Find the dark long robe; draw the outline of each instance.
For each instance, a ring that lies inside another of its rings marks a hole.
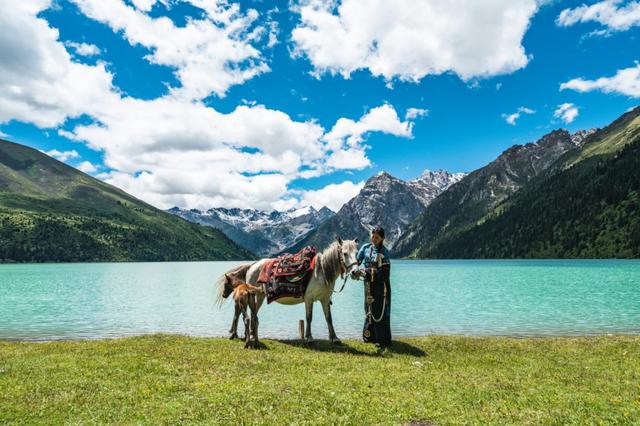
[[[369,343],[374,343],[382,347],[387,347],[391,345],[390,313],[391,307],[390,265],[386,264],[378,268],[373,268],[374,279],[371,283],[372,268],[366,268],[365,295],[365,314],[369,313],[369,307],[367,301],[367,286],[369,286],[373,302],[371,305],[371,315],[366,315],[363,331],[363,341]]]

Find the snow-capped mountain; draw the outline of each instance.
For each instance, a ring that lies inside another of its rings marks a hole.
[[[204,211],[194,209],[188,210],[173,206],[168,212],[179,216],[191,222],[214,227],[219,229],[235,242],[260,256],[269,256],[295,244],[306,235],[327,219],[333,216],[334,212],[325,207],[318,210],[310,206],[281,212],[276,210],[268,212],[253,209],[227,208],[214,208]]]
[[[327,220],[293,246],[286,250],[293,252],[303,246],[313,244],[320,248],[326,246],[338,235],[344,238],[352,238],[357,237],[362,241],[367,240],[370,232],[374,227],[380,225],[385,229],[386,236],[385,243],[390,249],[397,239],[410,223],[423,212],[427,205],[442,192],[464,177],[464,173],[452,173],[442,170],[433,172],[427,170],[419,178],[409,181],[396,178],[385,172],[381,172],[369,179],[357,196],[348,201],[334,216]]]

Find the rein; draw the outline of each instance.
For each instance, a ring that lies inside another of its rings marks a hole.
[[[381,312],[379,317],[375,319],[375,315],[373,313],[373,304],[374,300],[371,294],[371,285],[375,279],[375,275],[373,271],[374,268],[372,266],[371,277],[371,281],[366,281],[366,278],[364,279],[366,288],[366,294],[365,301],[367,305],[367,311],[365,315],[366,320],[371,324],[373,322],[377,323],[381,322],[384,316],[388,299],[387,294],[387,282],[383,282],[384,286],[383,303]]]

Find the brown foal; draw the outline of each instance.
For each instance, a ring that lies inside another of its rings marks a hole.
[[[256,294],[263,294],[262,288],[251,285],[243,281],[225,274],[226,281],[225,284],[225,293],[232,295],[235,306],[234,320],[230,331],[231,335],[231,339],[237,338],[237,321],[240,314],[242,314],[245,330],[245,347],[251,346],[251,338],[253,338],[253,347],[256,348],[259,346],[258,335],[258,321],[256,303]],[[251,316],[248,315],[247,308],[251,308]]]

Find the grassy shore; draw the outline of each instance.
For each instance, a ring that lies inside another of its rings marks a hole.
[[[0,342],[0,423],[119,423],[175,424],[179,423],[272,424],[400,424],[420,421],[429,424],[630,424],[640,422],[640,337],[622,336],[517,339],[507,338],[431,337],[398,340],[388,356],[376,356],[371,346],[349,340],[339,348],[320,341],[313,349],[296,342],[265,341],[263,350],[244,350],[241,342],[218,339],[156,335],[103,341],[65,341],[40,343]]]

